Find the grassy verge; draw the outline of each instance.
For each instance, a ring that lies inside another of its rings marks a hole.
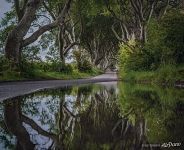
[[[126,81],[131,82],[148,83],[160,85],[161,84],[172,85],[176,83],[177,82],[179,83],[184,81],[184,66],[178,66],[176,67],[172,65],[167,65],[160,67],[158,70],[154,71],[130,71],[126,72],[120,71],[120,75],[119,73],[120,78],[121,78]]]
[[[64,72],[46,72],[42,70],[37,70],[39,69],[33,71],[31,75],[30,74],[22,73],[18,72],[8,71],[1,73],[0,74],[0,81],[12,81],[29,80],[43,80],[58,79],[62,80],[77,79],[86,78],[98,75],[102,73],[102,72],[96,69],[91,70],[93,71],[85,72],[79,72],[78,70],[74,70],[71,72],[66,73]]]

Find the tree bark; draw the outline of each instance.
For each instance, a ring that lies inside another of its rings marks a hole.
[[[42,1],[43,0],[29,0],[27,3],[26,9],[24,14],[22,18],[16,27],[10,32],[6,41],[5,48],[5,54],[6,58],[13,62],[16,65],[20,63],[21,53],[20,55],[20,50],[21,42],[23,39],[23,38],[27,33],[31,25],[31,24],[35,18],[35,13]]]
[[[59,43],[59,47],[60,59],[63,64],[64,65],[65,65],[65,61],[64,50],[65,45],[64,36],[64,27],[59,27],[59,33],[58,37]]]
[[[141,28],[140,31],[141,29],[140,40],[143,45],[147,42],[147,27],[144,23],[142,26],[141,24]]]

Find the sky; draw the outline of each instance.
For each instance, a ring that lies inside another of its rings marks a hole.
[[[4,13],[5,13],[11,8],[11,4],[6,2],[6,0],[0,0],[0,20],[4,17]]]

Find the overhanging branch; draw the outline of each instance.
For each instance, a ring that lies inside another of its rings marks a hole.
[[[65,20],[65,16],[70,8],[70,7],[72,0],[67,0],[67,2],[66,2],[64,7],[62,11],[58,17],[55,21],[47,25],[43,26],[40,28],[29,37],[23,40],[23,42],[21,44],[21,48],[22,48],[32,43],[38,39],[40,35],[41,36],[44,33],[58,26],[59,25],[63,25],[63,24]]]
[[[37,123],[33,120],[24,115],[21,116],[23,122],[24,122],[29,125],[40,134],[47,137],[54,139],[56,139],[56,135],[48,132],[44,130],[39,126],[38,127]]]
[[[22,48],[32,43],[38,39],[39,37],[40,36],[47,31],[48,31],[58,26],[58,25],[57,21],[53,22],[53,23],[43,26],[40,28],[29,37],[24,40],[23,41],[21,45],[21,49]]]

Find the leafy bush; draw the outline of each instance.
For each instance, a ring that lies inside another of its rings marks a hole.
[[[87,60],[86,59],[81,62],[78,62],[77,65],[79,71],[84,72],[88,72],[92,71],[92,67],[91,63]]]
[[[4,56],[0,56],[0,72],[1,72],[11,69],[10,66],[10,61],[5,58]]]
[[[24,59],[23,59],[20,64],[19,67],[21,74],[23,77],[27,77],[27,78],[31,77],[35,77],[35,71],[37,68],[35,64]]]
[[[174,67],[171,64],[176,64],[176,66],[181,65],[184,63],[184,27],[184,16],[181,12],[177,11],[170,11],[158,24],[158,21],[153,19],[151,21],[148,27],[148,41],[142,46],[134,41],[130,41],[127,45],[120,45],[120,69],[126,72],[135,71],[153,71],[160,70],[161,74],[165,74],[170,69],[167,67],[170,66]],[[172,72],[168,72],[168,78],[172,77]],[[162,64],[167,64],[169,65],[164,65]],[[163,69],[161,69],[165,67],[167,68]],[[162,75],[159,77],[162,78]],[[173,68],[172,71],[174,71]],[[134,48],[129,48],[132,47]],[[159,67],[162,66],[161,68]]]
[[[164,44],[169,48],[170,52],[170,58],[171,58],[176,62],[174,63],[180,64],[184,63],[184,15],[181,11],[175,10],[168,12],[167,14],[163,19],[161,22],[161,26],[165,29],[165,33]]]
[[[140,48],[138,44],[134,42],[134,43],[129,42],[128,45],[120,45],[120,53],[119,57],[120,63],[120,69],[126,72],[129,71],[135,71],[146,70],[150,70],[152,64],[150,59],[149,58],[148,54],[143,51],[144,50]]]
[[[73,71],[73,66],[70,64],[62,64],[60,68],[60,72],[68,73],[72,73]]]
[[[177,79],[176,76],[177,78],[178,74],[176,66],[172,64],[168,64],[166,65],[162,65],[157,71],[155,78],[156,78],[156,82],[158,83],[173,84],[174,84]]]
[[[46,72],[59,72],[68,73],[72,73],[74,68],[73,67],[71,64],[63,64],[62,62],[58,61],[52,61],[54,62],[49,63],[51,62],[43,63],[43,61],[40,65],[40,69],[41,69]]]
[[[77,64],[77,69],[82,72],[88,72],[92,71],[93,68],[91,62],[89,61],[87,56],[80,51],[75,51],[74,54]]]
[[[154,70],[155,69],[159,68],[160,64],[164,63],[165,64],[169,64],[176,63],[176,65],[178,65],[184,63],[184,18],[184,14],[178,11],[174,10],[175,11],[172,10],[165,15],[163,19],[158,23],[157,20],[152,20],[148,27],[148,41],[145,45],[144,48],[144,52],[145,52],[154,59],[152,61],[155,66]]]
[[[11,63],[12,65],[11,61],[10,61],[3,56],[0,56],[0,80],[17,80],[21,78],[21,71],[14,67],[12,67]]]
[[[6,59],[3,55],[1,58],[0,56],[0,69],[1,75],[6,76],[9,74],[11,76],[16,75],[14,76],[30,77],[34,77],[35,74],[34,74],[36,67],[34,63],[29,62],[25,59],[22,59],[19,65],[20,66],[14,66],[12,67],[13,62],[12,64],[11,61]]]

